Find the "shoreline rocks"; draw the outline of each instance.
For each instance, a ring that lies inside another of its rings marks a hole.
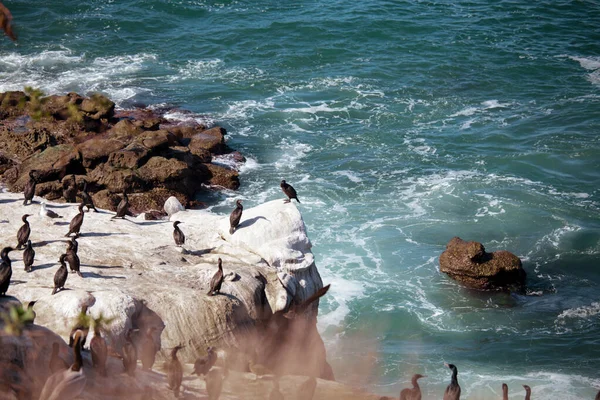
[[[445,251],[439,256],[440,271],[471,288],[485,290],[523,290],[525,283],[526,274],[518,257],[511,253],[503,250],[490,253],[486,252],[484,247],[481,243],[473,241],[465,241],[458,237],[454,237],[448,243]]]
[[[115,110],[115,103],[99,93],[86,98],[75,93],[45,96],[39,91],[27,88],[25,92],[20,91],[0,93],[0,179],[14,192],[22,191],[30,170],[36,170],[39,180],[36,194],[54,201],[64,201],[62,183],[74,176],[80,190],[84,181],[88,181],[88,191],[98,207],[115,210],[123,190],[128,189],[131,199],[131,211],[136,214],[150,210],[161,210],[165,200],[174,195],[187,208],[194,207],[194,196],[206,187],[236,189],[240,186],[238,172],[220,164],[212,163],[213,157],[234,152],[225,143],[226,130],[220,126],[209,127],[196,123],[177,124],[162,117],[168,110],[153,111],[149,109]]]

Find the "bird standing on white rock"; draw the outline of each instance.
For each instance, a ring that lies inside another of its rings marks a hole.
[[[47,209],[46,203],[43,200],[40,204],[40,209],[39,214],[41,218],[47,221],[51,221],[52,219],[61,218],[63,217],[51,210]]]

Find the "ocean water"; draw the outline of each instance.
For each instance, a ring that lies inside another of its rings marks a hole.
[[[240,191],[199,194],[215,212],[229,213],[238,197],[247,207],[282,197],[278,184],[284,178],[296,188],[320,273],[333,287],[321,303],[319,323],[337,379],[382,394],[397,396],[414,372],[428,375],[421,382],[425,399],[441,398],[450,375],[443,362],[457,364],[464,399],[498,399],[504,381],[514,399],[525,396],[521,384],[531,385],[534,398],[592,399],[600,386],[600,212],[600,1],[567,1],[444,1],[276,1],[125,0],[59,1],[7,0],[20,41],[0,40],[0,91],[37,87],[48,93],[105,93],[124,108],[137,104],[177,107],[169,117],[222,125],[229,131],[228,144],[249,157],[241,169]],[[506,249],[521,257],[528,276],[526,295],[467,291],[439,272],[438,258],[453,235],[482,242],[488,251]]]

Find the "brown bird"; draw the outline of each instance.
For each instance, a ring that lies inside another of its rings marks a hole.
[[[61,265],[54,275],[54,288],[51,295],[54,295],[59,289],[63,289],[67,279],[68,275],[67,269],[65,261],[67,255],[63,253],[60,257],[59,261]]]
[[[140,358],[143,370],[152,370],[155,360],[158,349],[153,336],[154,331],[158,330],[158,328],[154,326],[147,328],[145,335],[141,337],[139,345],[141,354],[140,353]]]
[[[233,234],[240,222],[243,210],[242,201],[238,199],[236,202],[236,208],[234,209],[230,215],[230,229],[228,233]]]
[[[506,383],[502,383],[503,400],[508,400],[508,387]]]
[[[295,319],[299,315],[303,315],[311,304],[318,299],[326,294],[330,288],[331,284],[328,284],[322,288],[317,290],[313,295],[300,304],[292,303],[289,308],[287,312],[283,313],[283,316],[288,319]]]
[[[66,202],[71,203],[76,203],[77,201],[76,196],[77,198],[77,185],[75,175],[73,174],[70,179],[64,179],[62,183],[63,192],[63,196]]]
[[[80,331],[76,332],[73,344],[74,362],[71,367],[63,371],[59,371],[50,376],[44,385],[39,398],[47,400],[71,400],[79,397],[83,391],[87,380],[82,367],[83,363],[81,352],[82,345],[81,344],[83,333]]]
[[[412,389],[408,388],[402,390],[400,394],[400,400],[421,400],[421,392],[420,387],[418,383],[418,379],[426,376],[419,374],[414,374],[411,380],[413,387]]]
[[[178,225],[182,223],[183,222],[178,221],[174,221],[173,226],[174,230],[173,233],[173,237],[175,242],[177,246],[182,246],[185,242],[185,236],[184,234],[178,226]]]
[[[138,329],[129,329],[126,335],[125,342],[122,349],[124,371],[129,375],[133,377],[137,366],[137,350],[135,345],[133,344],[131,336],[132,333]]]
[[[66,370],[70,366],[67,362],[59,356],[60,347],[58,342],[54,342],[52,348],[52,352],[50,360],[49,365],[50,370],[53,374],[57,372]]]
[[[452,370],[451,383],[447,387],[444,393],[443,400],[456,400],[460,399],[461,389],[458,383],[457,376],[458,372],[457,371],[457,367],[454,365],[445,363],[444,365]]]
[[[66,261],[69,263],[69,267],[71,271],[77,273],[80,277],[84,278],[80,271],[80,266],[81,264],[80,259],[77,254],[73,249],[71,246],[71,249],[66,252]]]
[[[25,249],[23,253],[23,257],[24,269],[27,272],[31,272],[34,261],[35,253],[34,249],[33,251],[31,240],[27,240],[27,244]]]
[[[69,232],[64,236],[66,237],[71,236],[69,235],[73,233],[77,236],[81,235],[80,234],[80,229],[82,225],[84,218],[84,210],[83,212],[84,203],[80,203],[78,207],[79,213],[73,217],[70,223],[69,228]]]
[[[105,339],[101,335],[99,324],[95,324],[94,329],[94,335],[90,342],[90,347],[92,358],[93,367],[97,369],[102,376],[106,376],[106,363],[108,354],[107,345]]]
[[[82,198],[82,202],[88,209],[88,211],[93,208],[94,212],[98,212],[96,208],[95,207],[93,200],[91,196],[87,191],[87,181],[84,181],[84,185],[80,196]]]
[[[280,392],[279,388],[279,384],[277,379],[273,379],[273,387],[271,391],[269,396],[269,400],[284,400],[284,395]]]
[[[25,322],[28,324],[33,324],[35,320],[36,316],[36,314],[33,308],[37,300],[33,301],[29,301],[27,306],[27,310],[32,316],[33,317],[29,320]]]
[[[70,241],[67,243],[67,247],[66,252],[72,251],[77,254],[78,252],[78,243],[76,239],[76,237],[71,237]]]
[[[218,270],[213,276],[210,283],[210,289],[208,293],[206,293],[210,296],[221,293],[220,292],[220,290],[223,282],[224,274],[223,276],[222,262],[221,258],[218,258]]]
[[[82,332],[83,336],[81,340],[81,347],[84,348],[85,344],[89,331],[89,327],[90,323],[89,316],[87,315],[88,305],[84,304],[79,315],[77,317],[75,324],[70,332],[69,339],[69,345],[72,346],[74,341],[74,337],[77,332]]]
[[[20,227],[17,233],[17,241],[18,241],[16,249],[21,249],[26,243],[29,238],[31,231],[29,223],[27,220],[28,217],[32,215],[28,214],[25,214],[22,216],[22,220],[24,224]]]
[[[12,20],[12,16],[9,10],[0,2],[0,27],[4,32],[11,40],[16,41],[17,37],[12,28],[11,22]]]
[[[293,199],[294,199],[299,203],[300,203],[299,199],[298,199],[296,191],[291,185],[287,184],[285,180],[282,180],[280,184],[281,189],[288,198],[288,199],[283,202],[288,203]]]
[[[308,380],[301,384],[298,390],[297,399],[300,400],[312,400],[317,386],[316,377],[309,377]]]
[[[32,203],[32,200],[35,194],[36,185],[38,180],[38,178],[36,175],[37,171],[36,170],[32,170],[30,171],[29,172],[29,179],[24,188],[24,200],[23,205],[27,205],[27,202]],[[1,14],[1,8],[0,10],[0,16]]]
[[[0,253],[1,262],[0,265],[0,296],[5,296],[10,284],[10,282],[12,275],[12,270],[11,261],[8,256],[9,252],[15,250],[11,247],[4,247]]]
[[[524,388],[526,392],[525,399],[526,400],[530,400],[531,394],[531,388],[527,385],[523,385]],[[595,398],[598,399],[598,396]]]
[[[123,192],[123,197],[117,207],[116,213],[111,219],[119,218],[124,219],[128,211],[129,207],[129,202],[127,194],[125,190]]]
[[[194,364],[194,369],[192,373],[198,376],[207,374],[217,361],[217,353],[215,352],[213,347],[207,347],[207,355],[204,357],[197,358]]]
[[[166,362],[164,367],[167,372],[167,377],[169,389],[173,390],[175,397],[179,397],[179,393],[183,377],[183,367],[177,356],[177,352],[184,346],[179,345],[171,350],[171,359]]]

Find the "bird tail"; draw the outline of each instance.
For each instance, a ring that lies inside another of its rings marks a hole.
[[[57,292],[58,288],[56,287],[55,287],[52,292],[52,296],[53,295]]]
[[[229,231],[230,235],[232,235],[234,233],[235,229],[232,227],[231,226]]]
[[[300,201],[296,196],[295,200],[296,199],[299,204],[300,202]]]

